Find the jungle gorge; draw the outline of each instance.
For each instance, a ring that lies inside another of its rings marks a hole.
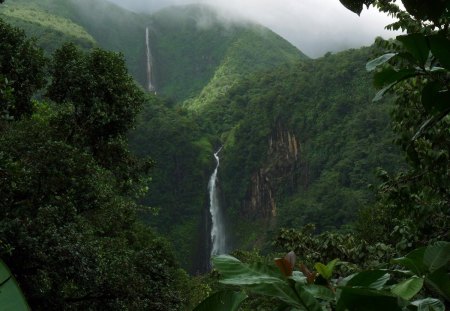
[[[341,0],[341,4],[357,15],[370,6],[395,18],[387,28],[402,31],[395,39],[376,38],[372,46],[331,53],[312,59],[273,31],[254,22],[225,20],[215,8],[201,3],[168,7],[151,14],[133,12],[104,0],[0,0],[0,309],[11,310],[350,310],[448,310],[450,306],[450,131],[450,1]]]

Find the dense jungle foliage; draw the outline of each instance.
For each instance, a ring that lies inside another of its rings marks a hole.
[[[449,1],[435,0],[420,5],[415,1],[404,0],[404,10],[391,1],[344,0],[340,1],[358,14],[369,3],[398,19],[388,27],[406,32],[392,41],[377,40],[372,47],[330,54],[313,61],[271,31],[257,25],[226,25],[210,7],[192,5],[167,9],[151,15],[133,13],[103,1],[16,0],[0,4],[0,260],[0,300],[26,305],[19,289],[32,309],[41,310],[266,310],[447,310],[450,302],[449,231],[449,165],[450,149],[449,116]],[[222,204],[226,211],[230,247],[242,249],[213,259],[214,270],[201,276],[189,276],[180,266],[193,274],[210,271],[210,232],[207,186],[214,164],[213,152],[222,146],[219,184]],[[154,79],[158,94],[146,94],[138,83],[146,86],[145,27],[149,27],[154,61]]]
[[[187,282],[187,276],[178,268],[168,242],[138,221],[137,214],[141,207],[135,203],[135,198],[141,194],[145,186],[151,162],[138,159],[129,152],[124,136],[134,122],[137,114],[147,100],[145,96],[127,73],[124,61],[120,55],[98,49],[85,53],[73,45],[65,45],[56,51],[51,59],[46,59],[40,49],[19,30],[0,21],[1,66],[0,181],[0,254],[17,279],[31,307],[36,310],[63,309],[142,309],[161,310],[182,308],[183,296],[178,290],[178,285]],[[31,99],[37,91],[42,95],[38,99]]]
[[[237,310],[241,304],[243,309],[251,310],[256,306],[262,310],[277,308],[285,310],[447,310],[450,302],[450,252],[449,241],[449,208],[448,183],[450,146],[449,142],[449,52],[450,48],[449,23],[450,1],[430,1],[426,3],[403,1],[404,11],[392,1],[341,0],[347,7],[359,14],[364,5],[374,4],[379,10],[386,12],[399,19],[388,28],[405,30],[406,34],[398,36],[395,41],[378,43],[387,53],[367,63],[367,71],[374,71],[374,85],[381,89],[373,99],[377,103],[388,91],[393,91],[395,101],[392,119],[397,144],[402,147],[408,165],[395,173],[379,172],[383,182],[378,188],[378,199],[375,206],[366,206],[362,211],[353,233],[325,232],[316,236],[312,224],[299,229],[281,230],[274,244],[284,250],[293,250],[301,256],[301,263],[297,266],[294,252],[290,252],[283,258],[276,259],[273,265],[262,264],[265,260],[256,254],[236,253],[251,264],[245,264],[231,256],[219,256],[213,259],[214,265],[221,277],[220,283],[225,285],[225,290],[213,294],[198,306],[195,310]],[[242,288],[240,292],[229,290],[237,287]],[[409,251],[407,256],[394,258]],[[243,304],[250,294],[250,301]]]

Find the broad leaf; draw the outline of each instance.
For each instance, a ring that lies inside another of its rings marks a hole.
[[[378,270],[373,270],[369,271],[364,271],[356,274],[346,283],[345,287],[359,287],[375,289],[379,290],[383,288],[383,287],[390,278],[390,275],[384,271]]]
[[[427,271],[428,270],[426,266],[423,262],[426,247],[423,247],[418,249],[414,250],[407,255],[406,256],[394,259],[391,262],[394,264],[398,264],[410,270],[417,275],[420,276],[424,275]]]
[[[382,99],[385,93],[387,93],[391,88],[397,84],[397,82],[394,82],[390,84],[383,88],[379,91],[377,93],[372,100],[374,102],[376,102]]]
[[[449,264],[450,260],[450,243],[448,242],[441,241],[427,247],[424,254],[424,263],[428,268],[431,273]]]
[[[336,311],[358,311],[362,310],[367,311],[401,311],[402,309],[399,305],[399,298],[380,291],[368,289],[358,288],[343,288],[338,301]]]
[[[441,35],[434,35],[429,37],[430,46],[432,54],[438,59],[440,64],[447,69],[450,70],[450,40]]]
[[[335,295],[332,290],[331,291],[328,287],[316,285],[306,285],[308,286],[303,286],[303,289],[310,293],[310,294],[316,298],[328,301],[334,300],[335,299]]]
[[[221,283],[232,285],[241,285],[264,284],[285,283],[285,278],[276,268],[261,264],[253,264],[251,265],[245,264],[233,257],[228,255],[223,255],[212,258],[212,260],[215,268],[219,271],[222,276]]]
[[[307,278],[302,272],[298,271],[293,271],[292,275],[290,276],[290,280],[291,279],[298,283],[302,284],[306,284],[308,283]]]
[[[397,55],[397,53],[388,53],[370,61],[366,64],[366,70],[370,72],[377,68],[379,66],[386,63],[387,62],[393,57]]]
[[[422,289],[424,281],[423,279],[416,276],[412,276],[414,277],[409,278],[394,286],[391,290],[392,293],[406,300],[410,300],[413,297]]]
[[[220,283],[231,285],[244,286],[249,290],[255,293],[267,296],[275,297],[295,307],[302,307],[302,305],[297,294],[295,293],[294,289],[289,286],[288,279],[284,277],[276,267],[269,266],[261,264],[253,264],[249,265],[241,262],[237,259],[231,256],[226,255],[222,255],[213,258],[214,267],[218,270],[222,277]]]
[[[443,303],[440,300],[431,298],[425,298],[427,299],[423,299],[412,302],[411,305],[416,307],[416,309],[414,310],[421,311],[445,311],[445,307]]]
[[[314,297],[310,292],[304,288],[308,286],[303,286],[297,283],[296,282],[295,288],[298,295],[300,299],[301,303],[305,309],[305,310],[312,311],[322,311],[321,305],[320,304]]]
[[[16,281],[9,270],[7,266],[0,259],[0,305],[2,310],[20,311],[24,310],[30,310],[30,309]]]
[[[214,294],[210,296],[200,303],[193,311],[236,311],[239,307],[242,302],[247,298],[246,294],[242,292],[226,291],[222,291]]]
[[[320,263],[316,263],[315,266],[314,266],[317,271],[323,278],[327,280],[331,279],[335,266],[338,261],[338,259],[334,259],[334,260],[330,262],[325,266],[324,264]]]
[[[430,20],[435,21],[439,19],[445,11],[446,5],[446,1],[438,0],[401,0],[408,12],[416,18],[422,20]]]
[[[404,80],[417,75],[416,71],[413,69],[402,69],[398,71],[390,67],[382,70],[374,74],[374,85],[379,88],[383,87],[375,96],[372,101],[375,102],[381,100],[385,93],[389,91],[395,85]]]
[[[416,75],[417,74],[415,70],[406,68],[398,71],[392,68],[393,67],[388,67],[374,74],[374,83],[375,87],[380,88],[386,85],[389,85],[399,83],[399,82]]]
[[[446,267],[444,267],[440,269],[435,271],[431,274],[427,276],[425,280],[427,285],[429,285],[432,287],[441,295],[448,301],[450,301],[450,275],[447,270]]]
[[[366,5],[368,7],[376,1],[372,0],[340,0],[341,3],[348,9],[359,15],[362,11],[364,5]]]
[[[257,284],[247,285],[246,289],[256,294],[259,294],[264,296],[275,297],[291,306],[298,308],[303,308],[304,306],[300,300],[298,295],[292,287],[288,285],[288,282],[283,284]]]
[[[402,43],[404,48],[413,56],[416,61],[420,66],[424,66],[429,56],[430,50],[427,39],[423,34],[417,33],[412,34],[404,35],[397,36],[396,39]]]
[[[431,114],[437,110],[436,104],[440,101],[440,92],[442,87],[439,81],[431,81],[430,83],[426,84],[422,91],[421,96],[421,102],[424,108],[427,112],[427,113]]]
[[[419,129],[411,140],[413,141],[415,140],[422,135],[430,128],[431,128],[445,117],[450,113],[450,107],[448,107],[440,112],[439,114],[435,115],[428,119],[421,125]]]

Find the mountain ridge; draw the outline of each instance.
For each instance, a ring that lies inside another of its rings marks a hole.
[[[42,34],[59,26],[57,18],[73,25],[72,29],[79,29],[78,33],[83,33],[86,40],[80,44],[84,49],[96,46],[123,53],[130,71],[136,80],[143,86],[147,85],[145,33],[148,26],[151,51],[154,59],[153,72],[157,92],[178,102],[182,102],[188,99],[196,106],[203,105],[205,93],[210,92],[212,88],[207,86],[218,72],[222,81],[229,80],[221,73],[225,70],[239,76],[249,71],[253,72],[263,69],[273,68],[285,62],[291,63],[307,58],[298,49],[267,28],[249,21],[225,20],[214,7],[202,4],[195,4],[168,7],[152,14],[134,13],[109,2],[100,0],[86,0],[61,2],[56,0],[44,0],[37,2],[18,0],[7,4],[0,12],[11,9],[32,10],[38,14],[54,17],[54,23],[45,27],[38,33],[38,42],[50,53],[65,41],[73,41],[74,36],[70,34],[70,29],[61,27],[61,31],[44,41]],[[36,34],[36,25],[25,24],[10,18],[11,22],[24,28],[31,35]],[[37,25],[41,19],[33,15],[27,15],[28,21]],[[230,59],[236,62],[237,66],[233,65]],[[261,49],[268,49],[263,54]],[[240,60],[244,54],[246,59]],[[200,100],[194,100],[200,95]],[[228,65],[235,66],[228,69]]]

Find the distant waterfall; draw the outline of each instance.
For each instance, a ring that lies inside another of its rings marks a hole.
[[[224,221],[220,205],[217,186],[217,176],[219,165],[219,157],[218,155],[222,148],[222,146],[214,155],[217,164],[213,173],[210,178],[208,186],[210,199],[210,210],[212,222],[211,235],[212,248],[211,249],[211,256],[223,254],[226,252],[226,245],[224,225]]]
[[[155,88],[152,82],[152,63],[153,61],[151,52],[150,48],[149,37],[149,30],[147,26],[146,29],[146,46],[147,66],[147,71],[148,91],[150,92],[154,92],[155,90]]]

